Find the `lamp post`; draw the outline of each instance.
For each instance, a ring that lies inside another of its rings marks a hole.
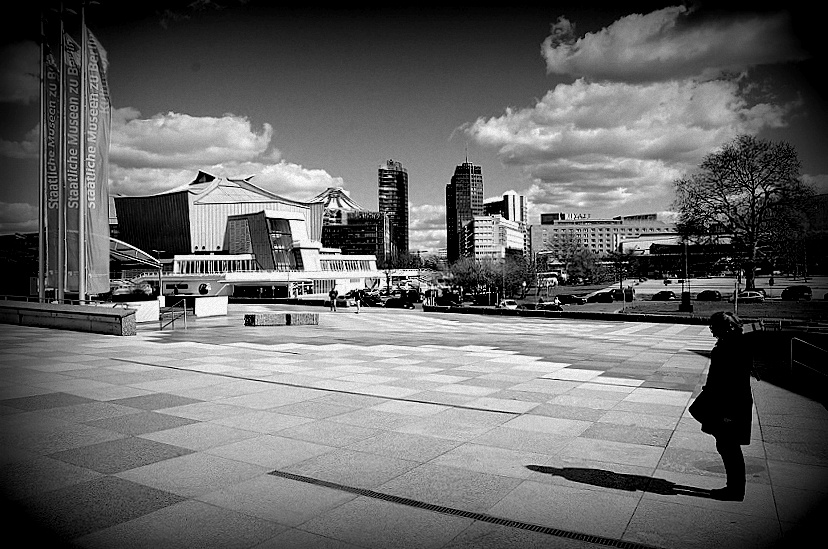
[[[685,237],[684,244],[684,278],[682,282],[682,296],[681,303],[679,307],[679,311],[693,313],[693,306],[690,297],[690,284],[688,276],[688,242]],[[687,287],[685,292],[685,282]]]

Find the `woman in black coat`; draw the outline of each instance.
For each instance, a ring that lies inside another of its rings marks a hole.
[[[720,311],[711,315],[709,328],[718,341],[712,351],[706,384],[696,401],[703,400],[704,413],[691,409],[691,413],[701,421],[701,431],[715,436],[716,448],[724,463],[727,479],[727,487],[711,491],[714,498],[733,501],[743,501],[745,491],[745,463],[740,445],[750,445],[753,402],[750,381],[753,363],[751,354],[745,346],[741,319],[733,313]]]

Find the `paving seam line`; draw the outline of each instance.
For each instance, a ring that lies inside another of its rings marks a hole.
[[[634,542],[566,530],[509,519],[483,513],[469,511],[430,503],[367,489],[350,486],[278,470],[274,470],[267,474],[287,479],[381,500],[438,513],[467,518],[478,521],[531,531],[553,536],[591,543],[598,545],[623,549],[658,549],[657,547]]]

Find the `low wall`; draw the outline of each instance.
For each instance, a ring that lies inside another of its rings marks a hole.
[[[474,314],[544,318],[573,318],[589,320],[605,320],[687,324],[704,325],[708,324],[708,318],[699,316],[663,315],[658,315],[634,313],[620,313],[593,311],[575,311],[571,310],[557,311],[522,309],[505,309],[481,306],[470,307],[460,306],[435,306],[423,305],[423,310],[429,312],[446,312],[466,314]]]
[[[121,307],[107,307],[91,305],[71,305],[47,303],[34,303],[18,301],[0,301],[0,323],[61,329],[121,336],[130,336],[136,334],[136,323],[135,310]]]
[[[160,311],[160,299],[153,299],[155,300],[133,301],[117,302],[119,307],[131,309],[135,310],[135,323],[141,323],[158,322]],[[113,308],[113,303],[105,302],[103,303],[94,303],[89,305],[92,305],[107,308]]]
[[[244,326],[282,326],[305,325],[318,325],[319,313],[272,312],[274,313],[256,313],[244,315]]]

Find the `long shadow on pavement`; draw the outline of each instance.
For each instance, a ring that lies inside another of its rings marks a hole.
[[[713,498],[711,490],[696,487],[680,485],[668,480],[638,475],[625,474],[599,469],[568,467],[560,468],[536,465],[528,465],[527,468],[536,472],[558,476],[574,482],[614,489],[629,491],[641,491],[664,495],[683,495],[707,498]]]

